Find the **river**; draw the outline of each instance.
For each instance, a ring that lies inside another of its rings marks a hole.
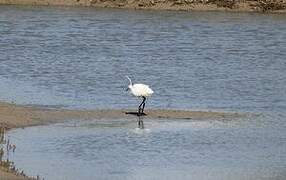
[[[66,123],[12,130],[8,134],[9,138],[17,144],[17,151],[10,157],[19,168],[31,175],[38,174],[46,179],[207,179],[285,179],[286,155],[285,111],[286,107],[286,16],[282,14],[233,13],[223,12],[189,12],[155,11],[60,7],[6,6],[0,6],[0,100],[35,106],[47,106],[74,109],[107,109],[136,108],[139,101],[124,91],[129,82],[124,76],[129,75],[133,81],[149,84],[155,93],[147,102],[146,108],[225,111],[246,112],[254,115],[247,118],[226,121],[210,120],[204,121],[162,120],[150,119],[145,122],[145,130],[136,129],[136,120],[112,120],[83,122],[74,120]]]

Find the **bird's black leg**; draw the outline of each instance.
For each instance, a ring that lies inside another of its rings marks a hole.
[[[143,100],[139,106],[138,109],[138,114],[140,117],[143,113],[145,105],[146,97],[143,96]],[[140,107],[143,105],[143,108]]]
[[[143,106],[141,112],[142,115],[144,113],[145,103],[146,99],[147,98],[143,97],[144,99],[144,103],[141,105]]]
[[[142,103],[141,103],[138,108],[138,116],[140,116]]]

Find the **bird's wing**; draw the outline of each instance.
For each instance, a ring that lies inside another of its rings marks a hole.
[[[149,95],[153,94],[153,90],[147,85],[143,84],[134,84],[133,87],[133,94],[136,96],[151,96]]]

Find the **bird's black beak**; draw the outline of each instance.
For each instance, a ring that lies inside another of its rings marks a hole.
[[[129,91],[129,88],[126,88],[126,91]]]

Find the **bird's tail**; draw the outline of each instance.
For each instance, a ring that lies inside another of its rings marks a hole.
[[[146,91],[148,91],[148,95],[149,93],[150,95],[154,93],[154,91],[150,88]]]
[[[130,85],[134,85],[133,84],[131,80],[128,76],[125,77],[129,80],[130,84]]]

